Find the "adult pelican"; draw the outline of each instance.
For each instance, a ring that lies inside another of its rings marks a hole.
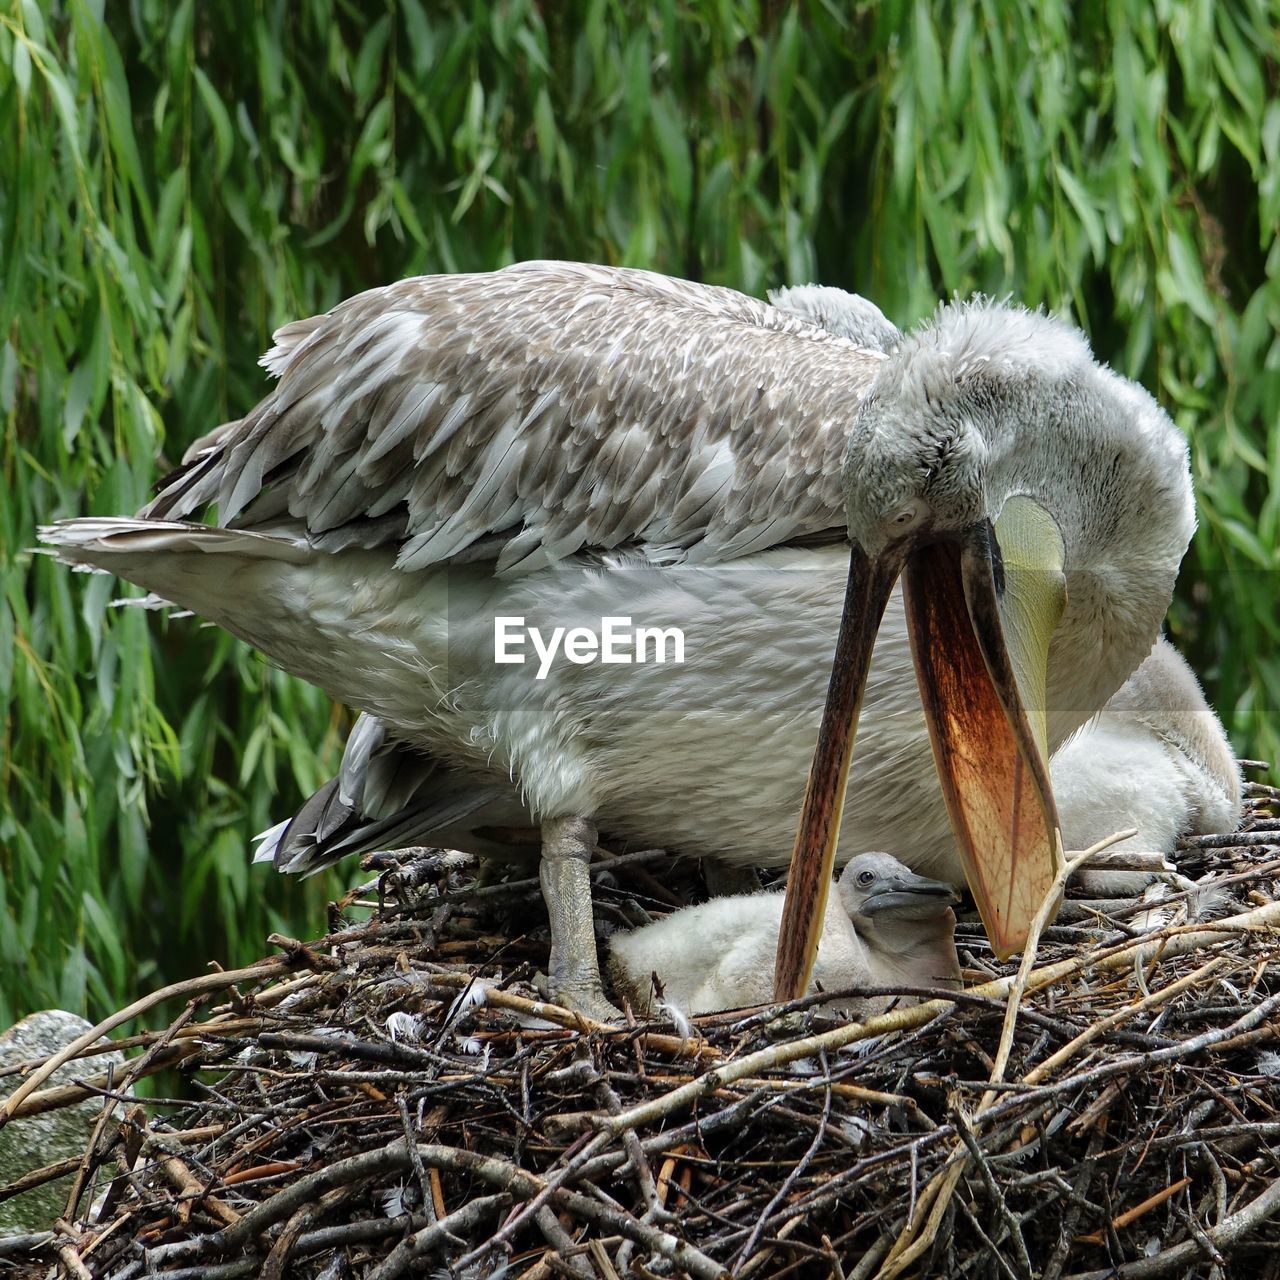
[[[284,326],[264,362],[278,382],[245,419],[218,430],[137,518],[67,520],[43,532],[64,560],[112,571],[222,625],[334,697],[367,712],[470,784],[513,779],[541,827],[541,879],[552,925],[552,989],[588,1012],[610,1013],[599,984],[586,864],[599,822],[617,836],[760,865],[785,861],[796,809],[806,795],[782,947],[780,995],[805,987],[843,817],[847,855],[894,838],[929,875],[966,874],[997,951],[1015,949],[1055,873],[1057,841],[1046,754],[1099,708],[1151,649],[1194,523],[1185,442],[1142,389],[1096,364],[1079,332],[1046,316],[991,303],[950,304],[888,352],[742,294],[634,270],[531,262],[491,274],[416,278],[353,297],[326,315]],[[557,662],[541,680],[533,664],[495,663],[496,617],[568,630],[620,616],[684,631],[684,665]],[[812,751],[827,675],[832,681],[807,791],[793,765]],[[860,704],[863,743],[855,786],[843,795]],[[937,799],[930,744],[954,837]],[[189,523],[216,502],[217,525]],[[909,635],[924,697],[916,698]]]
[[[1051,780],[1065,848],[1085,849],[1120,828],[1133,827],[1136,833],[1117,847],[1173,854],[1182,836],[1234,831],[1242,813],[1242,777],[1224,729],[1183,657],[1163,637],[1103,708],[1055,751],[1050,762]],[[496,859],[538,855],[537,827],[515,784],[505,779],[476,780],[398,740],[388,727],[367,713],[359,716],[349,736],[338,773],[308,798],[295,815],[261,834],[255,860],[273,862],[280,871],[308,875],[358,853],[423,845],[456,848]],[[1141,893],[1152,879],[1146,872],[1082,871],[1078,881],[1094,896],[1109,897]],[[805,762],[794,761],[797,776]]]

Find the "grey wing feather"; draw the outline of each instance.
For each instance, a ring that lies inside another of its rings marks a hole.
[[[157,518],[189,518],[216,501],[220,523],[243,528],[291,517],[320,546],[393,544],[406,571],[445,561],[500,533],[499,569],[536,567],[584,548],[636,547],[660,558],[714,561],[843,526],[838,472],[849,423],[883,356],[811,320],[727,289],[678,281],[647,272],[563,263],[528,263],[486,275],[421,277],[355,296],[326,315],[286,325],[263,362],[279,378],[271,393],[242,420],[211,433],[142,513]]]
[[[748,393],[767,410],[756,421],[728,399],[718,408],[713,396],[691,418],[679,416],[682,388],[672,383],[654,399],[654,381],[630,382],[616,372],[630,360],[647,371],[625,319],[643,309],[643,285],[655,288],[658,305],[710,310],[723,322],[791,333],[771,312],[784,312],[804,322],[794,332],[812,343],[815,325],[865,350],[835,352],[838,360],[853,360],[843,395],[859,395],[877,364],[864,351],[890,351],[902,335],[871,302],[839,290],[808,286],[776,291],[772,308],[726,290],[710,290],[640,273],[565,266],[557,286],[570,298],[570,288],[620,279],[642,291],[607,340],[577,351],[579,382],[593,359],[602,393],[588,395],[580,384],[521,380],[501,394],[506,420],[490,431],[483,418],[462,430],[485,396],[426,366],[388,378],[376,430],[371,420],[363,443],[338,463],[353,515],[368,491],[382,487],[359,518],[312,535],[313,544],[330,550],[415,538],[427,547],[440,524],[424,536],[416,519],[396,506],[414,501],[419,512],[432,483],[445,484],[466,473],[467,451],[483,445],[489,456],[468,496],[453,511],[454,524],[480,512],[473,538],[453,552],[455,559],[494,558],[500,570],[538,567],[578,548],[584,539],[580,523],[570,526],[566,512],[590,523],[596,546],[609,547],[644,536],[655,559],[678,559],[689,554],[685,529],[714,530],[715,517],[737,490],[740,502],[755,501],[760,514],[729,543],[738,556],[841,526],[833,481],[841,439],[801,418],[796,449],[768,444],[786,418],[785,393],[752,374]],[[312,872],[354,853],[418,843],[442,843],[483,853],[496,852],[475,829],[489,825],[532,823],[516,796],[454,778],[441,765],[393,738],[377,718],[364,713],[351,731],[339,774],[310,798],[293,819],[270,832],[261,852],[282,870]],[[289,371],[300,346],[324,330],[325,316],[281,328],[263,365],[299,383],[289,392],[293,405],[322,393],[324,361],[333,366],[342,354],[341,330],[313,358],[315,369]],[[325,480],[324,467],[337,461],[336,447],[322,433],[287,479],[253,498],[240,520],[276,521]],[[230,458],[222,457],[209,476],[162,494],[156,509],[188,514],[235,479]],[[676,347],[681,377],[702,378],[708,387],[742,371],[713,351],[700,350],[688,335]],[[543,508],[497,510],[492,500],[505,472],[518,496],[535,496]],[[798,525],[793,500],[797,484],[807,476],[814,481],[816,517]],[[184,462],[201,462],[242,424],[231,422],[193,445]],[[676,488],[661,461],[683,441],[691,457]],[[502,295],[516,309],[530,307],[538,291],[524,286],[522,296]],[[398,304],[377,291],[362,297],[370,310]],[[446,295],[448,280],[409,283]],[[535,264],[531,269],[557,274],[557,264]],[[250,418],[278,412],[266,402]],[[543,334],[538,340],[550,351],[556,336]],[[659,533],[653,528],[655,512],[666,521]]]
[[[537,831],[514,786],[500,781],[475,779],[394,739],[376,717],[362,713],[348,739],[339,773],[306,799],[293,818],[264,834],[255,860],[272,860],[279,871],[310,875],[352,854],[422,845],[448,847],[492,857],[531,855],[537,853]],[[495,828],[531,830],[527,843],[499,840],[487,832]]]

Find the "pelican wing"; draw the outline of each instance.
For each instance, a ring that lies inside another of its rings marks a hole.
[[[327,314],[284,326],[263,363],[278,379],[272,391],[242,420],[219,428],[194,446],[143,515],[187,519],[216,501],[219,524],[249,529],[300,524],[317,546],[396,544],[400,568],[410,571],[466,555],[496,559],[500,570],[543,566],[584,548],[636,548],[656,561],[723,561],[786,542],[844,529],[838,474],[851,417],[883,356],[796,314],[724,288],[687,283],[644,271],[551,262],[521,264],[492,274],[414,278],[355,296]]]

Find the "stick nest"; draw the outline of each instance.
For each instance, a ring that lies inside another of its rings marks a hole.
[[[546,961],[545,921],[534,880],[478,888],[456,855],[381,856],[378,878],[334,908],[333,933],[308,945],[274,937],[279,953],[236,975],[205,975],[172,993],[190,997],[169,1027],[116,1043],[139,1048],[122,1079],[93,1078],[92,1049],[84,1056],[86,1084],[30,1093],[18,1115],[101,1094],[105,1112],[85,1156],[23,1179],[68,1178],[68,1215],[52,1230],[0,1245],[0,1275],[177,1278],[471,1276],[912,1276],[1037,1277],[1280,1276],[1280,1055],[1270,1047],[1280,1030],[1279,790],[1253,783],[1241,835],[1201,839],[1179,853],[1180,871],[1228,899],[1210,924],[1195,918],[1200,894],[1170,901],[1164,926],[1140,934],[1134,905],[1106,916],[1080,905],[1044,934],[1019,998],[1013,967],[994,962],[976,925],[957,931],[969,988],[963,993],[904,992],[901,1006],[861,1026],[827,1017],[821,997],[779,1008],[605,1028],[542,1002],[528,980]],[[661,911],[680,870],[655,882],[644,855],[602,860],[596,878],[600,920],[637,923],[637,910]],[[189,1078],[194,1104],[138,1103],[125,1089],[138,1076],[175,1068]]]

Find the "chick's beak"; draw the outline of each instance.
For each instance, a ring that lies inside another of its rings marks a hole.
[[[881,882],[861,905],[861,914],[872,916],[884,911],[919,910],[928,913],[937,912],[958,903],[961,897],[950,883],[908,873],[891,877]]]

